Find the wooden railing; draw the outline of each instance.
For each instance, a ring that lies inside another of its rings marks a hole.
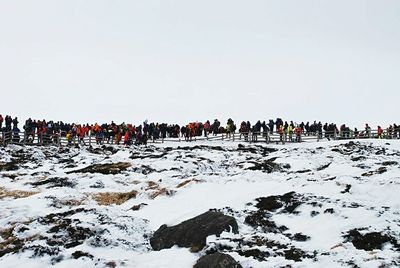
[[[364,139],[371,138],[394,139],[400,138],[400,132],[392,132],[384,131],[380,137],[377,130],[373,130],[368,133],[364,132],[355,136],[353,132],[333,132],[311,133],[306,134],[304,133],[297,137],[296,133],[281,135],[275,132],[253,132],[222,134],[203,136],[152,139],[151,136],[147,141],[147,143],[182,142],[201,141],[230,141],[253,142],[280,143],[308,142],[312,141],[350,139]],[[84,136],[82,139],[77,136],[73,136],[68,140],[65,132],[54,134],[44,134],[8,131],[6,132],[1,132],[0,140],[0,144],[4,146],[8,144],[31,145],[53,145],[57,146],[76,145],[81,145],[88,146],[108,144],[116,144],[115,137],[105,138],[100,138],[94,134]],[[118,145],[125,145],[123,136]],[[136,142],[133,139],[132,143]]]

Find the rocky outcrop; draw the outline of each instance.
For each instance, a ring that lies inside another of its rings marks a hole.
[[[182,247],[190,247],[192,251],[196,252],[201,250],[206,244],[206,238],[210,235],[219,235],[224,231],[232,231],[237,234],[238,230],[238,226],[236,221],[232,216],[227,216],[220,212],[208,211],[198,216],[183,222],[177,225],[169,227],[162,225],[154,234],[150,241],[151,246],[155,250],[162,250],[160,249],[170,248],[175,245]]]
[[[253,166],[247,168],[247,170],[260,170],[267,173],[273,173],[271,172],[281,171],[281,170],[290,168],[290,165],[286,164],[282,165],[274,162],[277,158],[275,157],[270,159],[262,161],[263,162],[249,161],[250,164],[253,164]]]
[[[226,254],[218,253],[219,252],[201,257],[193,267],[194,268],[242,268],[242,266],[233,259],[230,255]]]
[[[125,162],[118,162],[120,163],[100,164],[94,164],[84,168],[77,170],[67,172],[67,174],[74,173],[92,173],[111,174],[117,174],[121,172],[126,170],[127,168],[131,167],[131,163]]]
[[[375,249],[379,249],[381,250],[386,243],[391,243],[395,248],[400,249],[400,245],[396,239],[389,235],[378,232],[373,232],[361,234],[358,230],[354,229],[349,231],[347,235],[343,236],[346,238],[346,242],[351,242],[355,248],[362,250],[371,251]]]

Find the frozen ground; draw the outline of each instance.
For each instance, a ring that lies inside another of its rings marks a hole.
[[[90,149],[85,148],[31,147],[9,146],[0,150],[0,267],[145,267],[192,267],[201,256],[216,251],[229,254],[244,267],[399,267],[400,260],[400,141],[369,140],[357,142],[340,141],[279,145],[241,144],[230,142],[165,144],[138,148],[105,147]],[[218,237],[214,235],[207,238],[207,246],[198,252],[177,246],[159,251],[153,251],[148,239],[163,224],[174,225],[203,213],[213,208],[235,218],[239,227],[239,233],[224,232]]]

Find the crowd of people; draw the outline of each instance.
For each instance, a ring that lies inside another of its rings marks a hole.
[[[149,123],[145,121],[142,125],[108,123],[100,124],[80,124],[38,120],[26,119],[22,132],[19,126],[19,120],[8,115],[4,117],[0,114],[0,129],[2,133],[1,138],[3,142],[11,141],[16,142],[34,143],[35,139],[39,143],[59,143],[63,136],[69,143],[76,142],[83,144],[87,143],[87,137],[92,141],[98,144],[108,143],[129,145],[134,144],[147,144],[148,139],[155,140],[170,138],[181,138],[187,140],[191,140],[196,137],[223,134],[227,139],[236,133],[237,128],[235,123],[230,117],[224,127],[217,118],[211,123],[208,119],[205,123],[194,122],[184,125],[161,123]],[[280,117],[275,120],[263,121],[259,120],[253,125],[248,121],[241,122],[238,130],[240,137],[247,141],[256,141],[260,136],[268,140],[271,135],[277,133],[281,142],[300,142],[302,136],[316,136],[320,139],[325,138],[329,139],[346,138],[366,138],[370,137],[400,139],[400,126],[396,124],[391,125],[384,130],[381,126],[377,127],[376,133],[372,133],[371,128],[367,123],[362,131],[356,128],[352,129],[344,124],[339,127],[335,124],[316,122],[298,123],[283,121]]]

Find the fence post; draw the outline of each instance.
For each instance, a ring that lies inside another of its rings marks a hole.
[[[92,137],[91,133],[92,134],[90,130],[89,135],[89,147],[91,147],[91,135]]]
[[[6,132],[2,131],[2,141],[4,148],[6,144],[5,141],[5,133]]]
[[[61,132],[58,132],[60,133],[56,134],[58,138],[58,146],[61,147]]]
[[[4,137],[5,143],[6,146],[7,144],[12,142],[12,138],[11,131],[5,133],[5,139]]]

